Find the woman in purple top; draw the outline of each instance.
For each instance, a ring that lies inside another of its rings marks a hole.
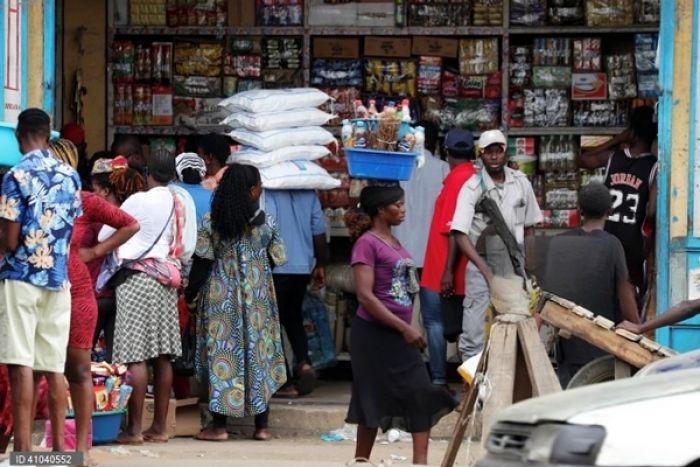
[[[413,296],[419,289],[414,263],[409,254],[391,233],[391,227],[401,224],[405,216],[404,191],[397,185],[375,185],[364,188],[360,197],[360,207],[364,214],[354,213],[346,220],[356,240],[351,259],[358,300],[360,305],[351,330],[353,383],[351,400],[346,422],[358,424],[356,459],[369,459],[378,429],[385,431],[395,427],[413,434],[413,464],[427,464],[429,432],[439,419],[453,410],[456,403],[447,392],[432,384],[420,352],[426,346],[421,332],[411,326]]]

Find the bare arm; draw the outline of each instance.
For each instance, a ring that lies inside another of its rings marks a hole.
[[[134,221],[133,223],[118,229],[110,237],[91,248],[84,248],[79,251],[80,256],[83,262],[89,262],[95,259],[100,258],[115,250],[125,243],[140,230],[140,226],[138,222]]]
[[[617,286],[617,292],[622,314],[624,320],[634,323],[640,323],[639,313],[637,306],[634,289],[632,283],[625,279],[619,279]]]
[[[313,236],[314,254],[316,261],[314,269],[312,272],[313,280],[313,285],[318,288],[325,286],[325,268],[329,260],[329,252],[325,234]]]
[[[447,296],[452,296],[454,289],[454,279],[455,269],[459,255],[459,250],[456,241],[454,232],[448,235],[448,251],[447,258],[441,281],[441,292]]]
[[[693,300],[686,300],[672,307],[664,313],[659,315],[655,318],[645,323],[641,324],[625,321],[617,327],[639,334],[643,334],[661,327],[674,324],[691,318],[700,313],[700,298]]]
[[[0,219],[0,252],[3,254],[14,252],[18,247],[20,242],[21,224],[4,219]]]
[[[592,149],[581,153],[578,162],[579,167],[583,169],[594,169],[606,166],[613,150],[617,148],[620,145],[631,141],[632,137],[632,133],[629,128],[610,140]]]
[[[358,264],[353,267],[354,278],[357,297],[360,304],[373,318],[380,323],[401,333],[405,340],[410,344],[416,347],[421,348],[425,347],[425,343],[419,332],[414,329],[411,325],[403,321],[390,311],[386,307],[376,296],[373,291],[374,281],[374,269],[370,266],[362,264]]]
[[[455,241],[461,252],[467,256],[468,260],[474,264],[482,274],[489,285],[492,281],[494,275],[484,260],[479,254],[468,236],[462,232],[456,231],[452,231],[452,233],[455,237]]]

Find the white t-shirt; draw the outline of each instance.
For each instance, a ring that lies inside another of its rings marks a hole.
[[[166,259],[173,239],[173,230],[175,215],[173,209],[174,203],[173,194],[168,187],[157,187],[144,192],[135,193],[122,204],[121,209],[136,219],[140,226],[140,231],[119,248],[118,255],[120,259],[128,260],[152,258]],[[101,230],[98,238],[100,242],[108,238],[114,233],[115,229],[105,225]],[[163,232],[156,244],[153,242]]]
[[[483,193],[482,180],[489,197],[493,199],[498,205],[506,223],[520,245],[524,244],[524,228],[533,226],[542,221],[543,217],[530,182],[522,172],[505,167],[505,181],[502,186],[497,186],[484,168],[463,186],[458,197],[455,213],[451,226],[452,230],[461,232],[469,235],[471,241],[475,244],[488,224],[489,220],[485,214],[475,212],[475,208]]]

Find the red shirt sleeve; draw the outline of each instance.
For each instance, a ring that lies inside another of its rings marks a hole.
[[[83,196],[83,215],[86,221],[90,223],[97,223],[107,225],[115,229],[119,229],[123,227],[131,225],[137,220],[119,208],[115,206],[96,195],[86,193],[87,196]]]
[[[441,208],[435,214],[439,223],[437,224],[439,233],[443,235],[449,235],[451,229],[451,225],[456,208],[458,196],[463,186],[476,172],[473,166],[469,164],[470,165],[454,169],[460,171],[452,177],[448,176],[443,187]]]

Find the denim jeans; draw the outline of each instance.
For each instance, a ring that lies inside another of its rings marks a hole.
[[[446,360],[447,344],[443,333],[442,310],[441,312],[440,294],[426,288],[421,287],[420,292],[420,304],[423,323],[427,336],[431,376],[433,384],[447,384],[446,371]]]

